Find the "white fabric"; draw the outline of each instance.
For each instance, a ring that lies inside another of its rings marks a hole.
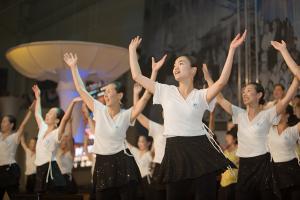
[[[13,133],[9,135],[4,139],[3,135],[0,131],[0,166],[5,165],[16,163],[15,157],[17,148],[19,144],[17,136],[19,136],[15,133]]]
[[[142,178],[148,175],[150,175],[150,167],[152,160],[151,152],[149,151],[145,153],[141,154],[141,152],[138,148],[131,146],[130,148],[130,152],[131,152],[137,164],[140,171],[141,175]]]
[[[95,135],[94,144],[91,152],[101,155],[110,155],[115,154],[125,149],[125,144],[126,132],[129,126],[133,126],[135,124],[130,122],[131,113],[132,109],[121,109],[119,113],[112,119],[109,114],[106,106],[94,99],[94,115],[93,119],[95,120],[95,132],[94,137]]]
[[[56,155],[58,147],[58,129],[55,129],[49,133],[48,133],[46,137],[44,137],[48,128],[48,126],[47,124],[43,122],[39,130],[36,148],[36,158],[35,162],[36,166],[40,166],[48,162],[57,160],[56,159]]]
[[[276,112],[276,105],[266,110],[261,111],[255,116],[256,117],[249,122],[248,114],[246,110],[236,106],[232,105],[232,113],[233,111],[232,119],[234,124],[238,124],[238,134],[237,132],[238,140],[238,146],[237,155],[240,157],[252,157],[262,155],[268,152],[267,147],[267,135],[272,125],[277,125],[280,119]]]
[[[203,89],[199,90],[195,89],[190,93],[186,99],[183,98],[178,89],[178,88],[172,85],[161,84],[156,82],[155,85],[155,91],[153,97],[153,104],[161,104],[163,108],[164,112],[164,134],[166,137],[179,136],[196,136],[208,134],[203,125],[202,121],[203,115],[206,110],[212,111],[215,105],[216,99],[214,99],[208,104],[206,97],[207,89]]]
[[[31,151],[30,149],[25,149],[26,162],[26,166],[25,175],[31,175],[36,173],[36,164],[35,166],[36,153]]]
[[[150,120],[149,121],[149,136],[153,137],[154,156],[153,162],[158,163],[160,164],[162,161],[164,156],[166,143],[166,138],[163,134],[164,130],[164,126]]]
[[[277,126],[275,126],[271,127],[268,137],[268,145],[272,158],[275,162],[284,162],[289,161],[295,158],[297,158],[296,151],[297,141],[299,138],[299,134],[298,125],[294,125],[296,126],[289,127],[284,130],[280,135],[278,133]]]
[[[65,153],[63,153],[60,149],[57,154],[57,163],[60,169],[62,174],[71,174],[72,172],[73,167],[74,159],[70,151],[69,151]]]

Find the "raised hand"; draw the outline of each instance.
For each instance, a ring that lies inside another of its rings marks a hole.
[[[67,65],[72,68],[77,66],[77,63],[78,59],[76,54],[70,53],[65,53],[64,56],[64,60]]]
[[[281,39],[281,43],[276,41],[271,41],[271,44],[276,50],[281,51],[286,49],[286,43],[282,40]]]
[[[240,33],[236,35],[236,36],[232,41],[230,45],[230,49],[231,48],[235,49],[239,46],[245,41],[246,37],[247,30],[246,29],[242,35],[241,37]]]
[[[152,71],[156,71],[155,72],[159,71],[159,70],[163,65],[166,59],[167,55],[166,53],[158,62],[155,62],[155,60],[153,56],[152,59]]]
[[[39,88],[38,85],[35,84],[32,88],[33,91],[36,99],[40,98],[40,93],[41,93]]]
[[[135,83],[134,86],[133,90],[134,88],[134,94],[140,94],[140,93],[142,90],[143,89],[141,85],[137,83]]]
[[[138,36],[136,36],[136,37],[132,39],[129,45],[129,50],[136,50],[140,44],[142,40],[143,39]]]

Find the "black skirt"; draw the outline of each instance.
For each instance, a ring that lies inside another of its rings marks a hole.
[[[0,166],[0,188],[5,188],[9,186],[17,186],[19,185],[20,175],[20,169],[18,165],[19,164],[14,163],[13,164]]]
[[[36,179],[35,191],[39,193],[52,192],[59,193],[63,193],[66,185],[66,183],[65,179],[61,173],[56,161],[52,161],[51,164],[53,179],[51,178],[50,173],[48,179],[48,183],[46,182],[47,178],[49,163],[49,162],[44,164],[40,166],[37,166]]]
[[[32,194],[30,193],[34,193],[34,191],[36,180],[36,174],[29,174],[31,175],[27,175],[26,188],[26,192]]]
[[[238,176],[237,186],[237,190],[242,191],[254,191],[271,190],[272,188],[272,177],[271,168],[270,155],[271,154],[267,153],[266,154],[258,156],[247,158],[240,158]]]
[[[282,162],[276,163],[272,162],[273,174],[274,179],[275,183],[279,188],[280,189],[285,189],[291,187],[297,186],[300,187],[300,167],[298,163],[298,161],[296,158],[292,160],[287,162]]]
[[[161,164],[157,163],[152,163],[153,167],[152,172],[151,182],[150,186],[155,190],[165,190],[166,188],[165,184],[164,184],[160,182],[159,181],[159,174],[161,166]]]
[[[127,155],[122,151],[112,155],[102,155],[96,154],[96,161],[93,176],[93,182],[96,187],[96,192],[109,188],[123,186],[133,181],[140,182],[141,176],[137,165],[134,159],[130,152],[127,148],[126,151],[129,155]]]
[[[198,178],[206,174],[215,173],[221,173],[226,170],[227,166],[235,167],[224,155],[216,150],[210,142],[206,134],[201,136],[183,137],[175,137],[167,138],[166,145],[165,153],[160,169],[158,176],[158,181],[164,183],[175,182],[187,179],[193,179]]]
[[[76,182],[71,174],[63,174],[63,176],[65,180],[66,184],[65,189],[66,193],[72,194],[76,194],[78,191],[78,187]]]

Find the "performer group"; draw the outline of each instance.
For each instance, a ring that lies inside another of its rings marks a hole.
[[[15,157],[19,143],[24,148],[26,163],[26,192],[33,194],[76,194],[78,190],[76,182],[72,174],[74,155],[74,144],[72,136],[72,112],[75,104],[82,101],[82,113],[94,137],[93,149],[89,152],[87,145],[88,136],[85,136],[84,151],[93,164],[90,199],[105,200],[132,200],[136,199],[155,200],[235,200],[277,200],[300,200],[300,165],[298,147],[299,147],[300,133],[300,97],[296,96],[300,78],[300,68],[290,55],[284,42],[270,41],[272,46],[281,54],[294,78],[288,90],[278,83],[273,90],[278,92],[273,101],[265,102],[263,85],[256,82],[249,83],[243,87],[242,93],[243,107],[234,105],[222,95],[222,89],[226,87],[231,73],[235,51],[242,45],[246,38],[246,31],[233,39],[230,44],[226,61],[218,79],[214,81],[204,63],[202,69],[208,87],[201,89],[195,88],[194,80],[198,69],[194,58],[188,55],[178,56],[174,62],[173,73],[177,86],[156,82],[158,72],[165,62],[167,54],[157,61],[152,57],[152,71],[150,79],[142,74],[138,60],[137,48],[141,45],[141,37],[134,37],[129,44],[129,59],[132,78],[135,82],[133,89],[133,105],[128,109],[123,108],[123,100],[125,96],[125,87],[118,81],[107,84],[103,89],[105,99],[95,99],[87,90],[78,72],[78,56],[72,53],[64,53],[64,60],[71,72],[79,97],[74,98],[65,111],[58,107],[50,108],[44,117],[42,115],[41,92],[37,84],[32,87],[35,98],[20,126],[16,127],[16,117],[9,115],[4,115],[1,122],[0,143],[0,198],[3,198],[5,191],[12,200],[18,194],[21,171]],[[221,147],[214,137],[214,110],[217,102],[226,113],[232,116],[232,121],[229,121],[225,137],[226,146]],[[161,104],[164,124],[158,123],[141,113],[152,96],[154,104]],[[126,133],[129,127],[134,125],[136,120],[148,130],[148,135],[140,135],[136,144],[126,141]],[[39,130],[36,138],[24,138],[24,127],[33,114]],[[211,113],[208,127],[203,121],[203,115],[207,109]],[[140,95],[144,87],[144,93]]]

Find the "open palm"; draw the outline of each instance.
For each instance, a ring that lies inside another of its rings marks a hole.
[[[236,35],[236,36],[232,41],[230,45],[230,48],[236,48],[242,44],[245,40],[246,38],[247,30],[246,29],[242,35],[241,37],[240,33]]]
[[[66,64],[70,67],[75,67],[77,64],[78,59],[76,54],[70,53],[65,53],[64,56],[64,60]]]
[[[166,54],[157,62],[156,63],[154,57],[152,57],[152,70],[154,71],[158,71],[163,65],[166,59],[167,55]]]
[[[40,92],[41,94],[39,87],[35,84],[32,88],[33,91],[36,99],[40,97]]]
[[[282,39],[281,43],[276,41],[271,41],[271,45],[277,50],[281,51],[285,49],[286,49],[286,44]]]

